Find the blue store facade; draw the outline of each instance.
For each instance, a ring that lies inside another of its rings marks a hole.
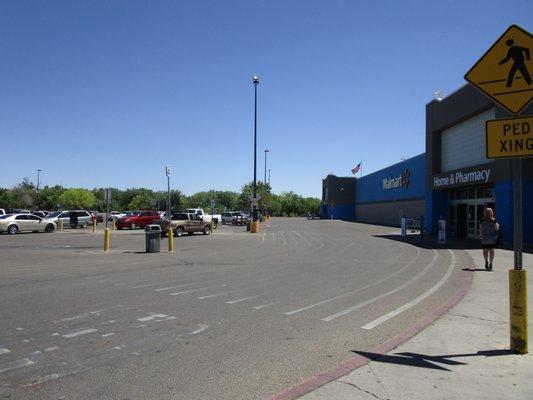
[[[424,153],[365,176],[357,180],[356,200],[355,205],[356,221],[361,222],[394,226],[399,226],[402,216],[418,219],[425,214],[425,175],[426,159]]]

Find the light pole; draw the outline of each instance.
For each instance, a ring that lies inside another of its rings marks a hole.
[[[257,176],[256,178],[257,170],[257,88],[259,81],[259,77],[254,75],[252,79],[254,86],[254,171],[253,192],[253,196],[255,202],[257,198]],[[253,204],[253,222],[258,222],[257,204]]]
[[[270,185],[270,176],[271,170],[269,167],[268,172],[268,185]]]
[[[170,184],[170,179],[171,169],[170,165],[166,165],[165,167],[165,171],[167,178],[167,193],[168,195],[167,204],[168,202],[167,207],[168,217],[170,221],[171,215],[171,203]]]
[[[36,194],[36,205],[38,209],[39,207],[39,194],[40,176],[40,172],[42,172],[42,169],[37,169],[37,177]]]
[[[265,156],[264,173],[264,182],[266,185],[267,181],[267,153],[271,151],[269,149],[265,149],[264,152],[265,152]]]

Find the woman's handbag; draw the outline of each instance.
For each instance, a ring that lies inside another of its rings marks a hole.
[[[501,245],[503,242],[503,233],[500,228],[496,232],[496,243],[497,245]]]

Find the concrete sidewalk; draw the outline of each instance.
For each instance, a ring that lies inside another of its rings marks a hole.
[[[414,399],[533,399],[533,360],[531,336],[533,324],[529,317],[529,355],[513,355],[509,350],[509,321],[508,270],[513,264],[513,252],[506,250],[497,250],[493,272],[475,271],[471,289],[461,302],[416,336],[385,355],[358,353],[374,360],[348,374],[300,398],[305,400]],[[480,250],[467,250],[480,270],[485,266]],[[531,275],[528,279],[528,309],[533,310],[533,288]],[[524,266],[533,274],[533,255],[524,253]]]

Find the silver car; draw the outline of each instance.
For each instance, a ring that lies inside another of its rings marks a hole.
[[[10,234],[16,234],[20,232],[27,231],[39,232],[43,231],[49,233],[54,232],[56,225],[55,223],[44,219],[32,214],[10,214],[6,215],[0,216],[0,233],[6,232]]]
[[[85,228],[91,224],[92,224],[92,219],[91,215],[88,211],[84,210],[71,210],[67,211],[55,211],[47,215],[45,219],[49,221],[54,222],[59,225],[61,220],[63,222],[64,227],[78,228],[77,227]],[[74,212],[78,220],[77,225],[72,226],[70,222],[71,220],[71,216]]]

